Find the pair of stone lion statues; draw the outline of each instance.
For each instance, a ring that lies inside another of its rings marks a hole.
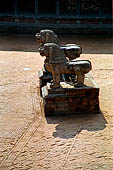
[[[41,30],[39,34],[38,32],[35,36],[38,43],[40,47],[44,47],[42,46],[46,43],[54,43],[58,45],[60,49],[64,52],[65,56],[70,60],[72,60],[81,56],[79,55],[82,53],[82,49],[79,45],[73,44],[60,45],[60,43],[57,35],[51,30]]]
[[[77,44],[69,44],[62,46],[60,44],[57,35],[51,30],[41,30],[39,34],[38,32],[35,36],[36,36],[36,39],[39,45],[39,51],[41,56],[45,56],[46,58],[44,63],[44,67],[45,67],[47,71],[52,73],[53,81],[53,83],[52,87],[55,88],[59,88],[60,86],[60,82],[61,74],[68,75],[73,74],[77,77],[76,80],[76,86],[78,86],[80,87],[84,85],[84,80],[85,74],[89,72],[91,69],[92,68],[91,63],[89,60],[76,60],[76,58],[80,57],[81,52],[82,54],[82,49],[81,47],[76,45]]]

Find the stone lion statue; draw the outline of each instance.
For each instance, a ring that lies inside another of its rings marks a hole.
[[[41,30],[39,34],[38,32],[35,36],[38,43],[40,47],[44,45],[46,43],[54,43],[58,45],[59,45],[59,46],[64,53],[66,57],[70,60],[76,59],[76,58],[80,57],[81,52],[82,54],[82,49],[79,45],[73,44],[60,45],[58,38],[58,36],[51,30]]]
[[[35,38],[36,36],[37,43],[40,45],[38,46],[42,46],[46,43],[54,43],[59,44],[59,41],[57,36],[52,30],[44,29],[46,30],[41,30],[40,33],[36,33]]]
[[[60,86],[60,75],[63,74],[75,74],[77,77],[77,86],[83,86],[84,80],[84,75],[90,71],[92,67],[91,64],[91,62],[87,60],[77,60],[73,62],[74,61],[68,61],[65,56],[64,54],[58,45],[54,43],[47,43],[40,47],[39,49],[40,55],[46,57],[45,62],[45,66],[48,71],[52,73],[53,79],[53,88],[59,88]]]

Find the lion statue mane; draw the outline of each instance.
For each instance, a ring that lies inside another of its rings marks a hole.
[[[46,30],[41,30],[40,33],[36,33],[36,35],[35,36],[37,41],[40,46],[42,46],[46,43],[54,43],[59,44],[59,41],[57,36],[52,30],[44,29]]]

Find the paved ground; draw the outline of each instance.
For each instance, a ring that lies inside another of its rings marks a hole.
[[[40,112],[38,90],[38,82],[37,71],[40,70],[43,64],[43,58],[40,57],[37,51],[37,45],[33,36],[34,35],[21,35],[1,34],[0,39],[0,115],[0,170],[29,170],[93,170],[113,170],[113,57],[112,40],[111,38],[91,36],[92,37],[80,36],[64,35],[64,37],[60,35],[61,43],[75,43],[80,44],[83,48],[83,53],[81,58],[91,60],[93,67],[92,73],[95,80],[100,88],[100,102],[101,114],[89,115],[64,116],[58,117],[44,118]]]

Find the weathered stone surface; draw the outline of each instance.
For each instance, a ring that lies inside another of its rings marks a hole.
[[[86,74],[92,69],[92,65],[90,61],[88,60],[78,60],[68,61],[65,56],[63,52],[61,50],[57,44],[53,43],[47,43],[42,46],[44,47],[39,48],[39,51],[41,56],[45,56],[46,58],[44,62],[45,63],[44,66],[45,67],[47,71],[52,73],[53,81],[53,88],[60,88],[60,78],[61,74],[68,75],[73,74],[77,77],[76,80],[76,85],[79,86],[83,86],[84,82],[84,80],[85,74]]]
[[[51,30],[44,29],[46,30],[41,30],[40,33],[38,33],[35,35],[36,39],[37,42],[40,47],[44,47],[42,46],[46,43],[54,43],[58,45],[59,45],[60,49],[64,52],[65,56],[70,60],[76,59],[76,58],[80,57],[81,52],[82,54],[82,49],[79,45],[73,44],[60,45],[60,43],[57,35]]]

